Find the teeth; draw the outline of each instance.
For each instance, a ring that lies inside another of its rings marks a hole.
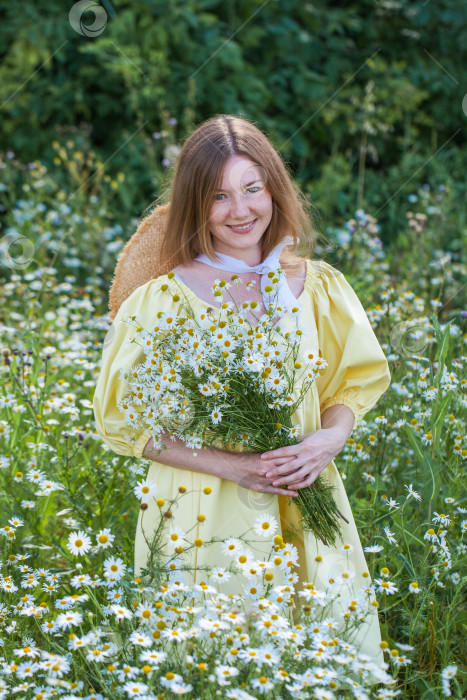
[[[250,227],[252,225],[253,221],[252,221],[247,224],[240,226],[233,226],[231,227],[241,230]]]

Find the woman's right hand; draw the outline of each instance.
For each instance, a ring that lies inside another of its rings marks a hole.
[[[242,452],[238,453],[228,453],[229,458],[226,462],[226,468],[224,478],[238,484],[244,488],[253,490],[262,493],[269,493],[279,495],[286,495],[290,497],[298,496],[298,492],[295,490],[272,485],[273,478],[266,478],[266,474],[271,468],[271,463],[265,464],[265,460],[261,460],[261,453],[247,452]],[[284,458],[277,458],[275,462],[275,466],[281,466],[295,460],[295,456]],[[232,471],[232,464],[235,466]]]

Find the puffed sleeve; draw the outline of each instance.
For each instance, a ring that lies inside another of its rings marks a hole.
[[[120,368],[127,370],[133,366],[142,362],[145,358],[142,348],[136,343],[129,342],[135,331],[135,326],[121,321],[122,317],[127,314],[136,315],[136,319],[147,331],[153,327],[159,311],[172,312],[175,305],[170,295],[161,290],[162,278],[157,278],[137,288],[121,305],[107,334],[104,344],[99,375],[92,403],[94,413],[96,429],[104,442],[117,454],[137,457],[141,457],[145,446],[152,434],[147,430],[141,431],[130,427],[125,421],[123,414],[116,404],[130,393],[130,388],[125,379],[120,377]],[[138,438],[133,443],[126,439],[126,435]]]
[[[387,360],[369,321],[367,314],[352,287],[341,272],[323,260],[316,264],[316,280],[313,286],[314,306],[319,342],[320,352],[328,365],[319,375],[316,381],[319,397],[321,414],[329,407],[336,404],[343,404],[350,408],[354,414],[356,423],[374,406],[390,384],[391,376]]]

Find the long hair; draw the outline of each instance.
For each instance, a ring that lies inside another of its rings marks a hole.
[[[283,238],[290,235],[294,241],[293,245],[284,247],[280,256],[280,263],[285,272],[296,276],[303,267],[303,261],[312,255],[317,237],[312,221],[311,205],[291,176],[281,156],[263,132],[246,119],[230,115],[216,115],[200,124],[186,139],[178,155],[174,170],[168,185],[157,200],[156,204],[169,203],[165,233],[161,248],[161,257],[170,263],[170,269],[192,260],[202,252],[215,262],[219,262],[213,246],[213,238],[209,228],[209,213],[215,193],[219,190],[226,161],[233,155],[244,155],[262,168],[266,178],[266,187],[272,197],[272,215],[271,220],[262,238],[262,261]]]

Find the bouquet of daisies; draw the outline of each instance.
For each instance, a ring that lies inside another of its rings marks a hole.
[[[151,329],[142,328],[135,316],[127,314],[120,320],[136,328],[129,341],[140,344],[146,360],[128,371],[121,369],[119,377],[127,380],[132,392],[117,404],[127,424],[137,431],[128,440],[135,441],[143,429],[147,429],[154,436],[154,450],[168,449],[160,437],[166,432],[183,441],[186,446],[195,449],[210,445],[223,448],[241,445],[244,450],[259,453],[297,443],[300,426],[293,425],[291,418],[318,375],[327,365],[323,358],[303,350],[301,341],[307,332],[299,327],[298,308],[291,309],[296,318],[295,329],[284,333],[279,323],[273,324],[273,318],[284,316],[285,311],[276,303],[282,271],[280,267],[275,273],[269,272],[270,283],[265,288],[268,311],[259,317],[255,315],[256,301],[244,302],[239,308],[230,301],[224,301],[224,293],[232,285],[223,280],[216,280],[213,286],[214,297],[220,301],[220,307],[194,313],[179,284],[174,280],[184,298],[167,284],[162,285],[161,290],[171,295],[174,301],[180,302],[180,311],[176,317],[159,311],[156,325]],[[310,486],[299,490],[294,501],[300,510],[303,528],[313,533],[327,545],[334,546],[337,534],[342,538],[338,518],[343,518],[332,495],[334,488],[320,475]],[[253,326],[245,315],[249,309],[256,321]],[[232,282],[240,281],[237,275],[232,275]],[[172,272],[168,274],[170,282],[175,278]]]

